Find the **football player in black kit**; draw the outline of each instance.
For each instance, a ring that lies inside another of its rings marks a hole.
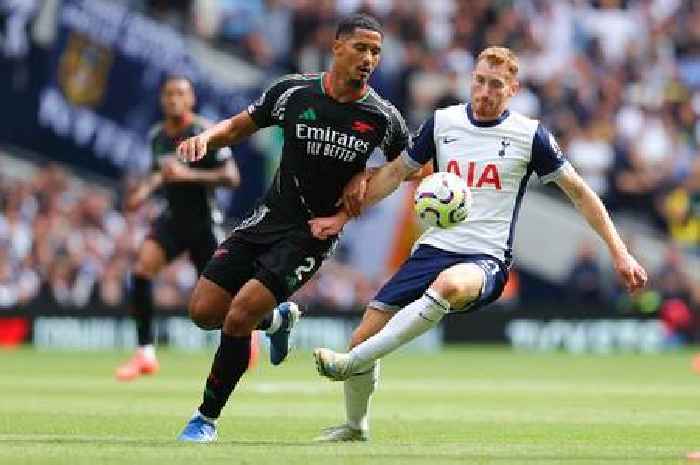
[[[116,370],[116,378],[123,381],[131,380],[143,374],[152,374],[158,371],[159,365],[155,356],[154,339],[152,327],[153,309],[151,286],[152,279],[170,262],[186,250],[199,275],[218,245],[215,229],[222,220],[222,215],[213,205],[213,188],[220,186],[227,187],[237,187],[240,181],[239,172],[228,148],[208,151],[200,160],[190,163],[184,163],[175,157],[175,149],[180,141],[203,132],[210,125],[194,113],[195,97],[191,82],[185,77],[175,76],[167,78],[161,89],[160,99],[164,120],[153,127],[148,135],[152,157],[152,173],[140,182],[126,197],[126,210],[133,210],[141,206],[155,190],[161,189],[167,202],[167,207],[155,221],[149,234],[141,245],[132,274],[130,290],[130,309],[137,326],[138,348],[134,356]]]
[[[198,160],[209,150],[238,143],[261,128],[276,125],[284,130],[284,145],[280,165],[270,188],[258,208],[234,230],[230,237],[217,249],[196,285],[189,307],[190,317],[201,328],[222,328],[221,339],[204,390],[203,401],[178,438],[183,441],[210,442],[217,438],[216,420],[247,366],[251,332],[276,305],[284,302],[316,272],[325,258],[332,253],[337,237],[319,240],[311,235],[308,220],[337,212],[346,186],[350,180],[364,172],[366,161],[375,148],[380,148],[388,160],[397,157],[409,144],[408,130],[399,112],[368,86],[368,79],[379,62],[383,36],[381,25],[368,15],[353,15],[343,20],[338,26],[332,49],[333,61],[329,71],[317,74],[285,76],[274,83],[248,109],[181,143],[176,151],[183,160]]]

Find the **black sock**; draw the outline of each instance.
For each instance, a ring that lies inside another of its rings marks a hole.
[[[138,342],[139,346],[153,344],[153,333],[152,326],[153,315],[152,284],[151,280],[142,276],[134,275],[132,284],[133,286],[131,296],[131,311],[137,325]]]
[[[211,370],[206,382],[202,403],[199,408],[199,412],[203,415],[210,418],[218,418],[231,393],[246,370],[249,364],[251,336],[237,337],[225,335],[222,331],[220,344],[214,358]]]
[[[274,310],[268,314],[264,319],[259,322],[255,329],[264,331],[268,329],[272,324],[274,312]]]

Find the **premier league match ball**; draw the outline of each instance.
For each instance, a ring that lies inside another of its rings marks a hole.
[[[466,182],[455,174],[444,172],[437,172],[423,179],[415,192],[414,205],[415,211],[423,225],[427,227],[432,226],[442,228],[450,228],[462,222],[468,217],[471,206],[471,194]]]

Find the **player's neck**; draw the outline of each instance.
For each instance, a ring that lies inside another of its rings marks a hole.
[[[341,103],[346,103],[358,100],[364,97],[368,91],[369,86],[365,84],[361,89],[356,88],[349,84],[347,80],[340,76],[332,70],[323,74],[322,84],[324,92],[330,97]]]
[[[175,135],[180,133],[186,128],[191,125],[194,118],[194,113],[188,112],[182,115],[173,117],[173,116],[166,118],[164,126],[166,131],[169,135]]]

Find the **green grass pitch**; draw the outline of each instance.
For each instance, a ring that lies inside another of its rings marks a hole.
[[[310,352],[293,353],[288,363],[271,368],[263,353],[258,367],[247,375],[225,409],[219,427],[219,442],[211,445],[178,444],[174,439],[198,403],[211,354],[161,351],[162,373],[130,383],[117,383],[112,376],[115,365],[129,354],[105,352],[43,352],[31,350],[0,351],[0,465],[46,464],[154,464],[165,465],[192,464],[434,464],[686,464],[685,452],[700,448],[700,377],[690,371],[691,352],[651,355],[611,355],[603,356],[518,353],[506,348],[464,347],[428,355],[401,353],[384,360],[381,387],[374,399],[372,440],[368,443],[319,445],[310,441],[320,429],[342,419],[342,385],[317,377]]]

